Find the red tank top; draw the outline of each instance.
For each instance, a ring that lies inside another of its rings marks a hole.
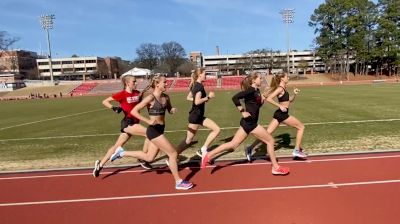
[[[133,108],[140,102],[139,98],[140,94],[140,92],[136,90],[133,90],[132,93],[127,92],[126,90],[122,90],[122,91],[116,93],[112,95],[112,98],[120,103],[120,107],[122,108],[126,118],[132,118],[137,120],[138,122],[138,119],[136,118],[130,113]]]

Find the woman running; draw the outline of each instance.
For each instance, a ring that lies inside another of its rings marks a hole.
[[[297,129],[296,142],[295,147],[292,153],[293,157],[305,159],[308,156],[302,151],[301,144],[304,131],[305,128],[301,121],[294,117],[288,114],[289,110],[290,103],[293,102],[300,90],[296,88],[294,90],[294,95],[290,96],[286,88],[289,79],[287,74],[277,74],[272,78],[269,90],[263,94],[267,101],[278,108],[274,113],[273,118],[269,125],[267,129],[268,133],[272,134],[276,129],[280,123],[284,123],[288,126],[293,127]],[[257,140],[250,146],[245,149],[246,158],[251,162],[252,149],[257,147],[261,142]],[[278,102],[275,102],[273,99],[277,96]]]
[[[93,177],[98,177],[102,169],[105,164],[110,158],[113,153],[117,150],[117,148],[122,146],[129,140],[132,135],[137,135],[146,137],[145,132],[146,132],[146,128],[139,124],[139,119],[131,115],[130,111],[140,102],[140,92],[136,90],[136,77],[129,75],[127,75],[120,78],[124,86],[123,90],[114,94],[110,97],[106,98],[102,103],[104,106],[111,109],[116,113],[124,112],[124,117],[121,121],[121,127],[120,129],[121,133],[118,138],[114,145],[109,148],[106,154],[101,161],[96,159],[93,173]],[[145,163],[141,162],[141,165],[145,168],[151,168],[150,164]],[[119,102],[119,106],[114,106],[110,103],[113,101]],[[146,138],[144,146],[144,150],[147,150],[148,141]]]
[[[263,100],[259,90],[261,83],[261,78],[259,72],[253,72],[244,79],[241,84],[242,91],[233,96],[232,100],[243,117],[240,121],[240,128],[235,134],[232,140],[217,147],[216,149],[205,154],[202,159],[201,168],[205,168],[209,161],[218,154],[224,151],[228,151],[230,149],[236,149],[247,137],[250,133],[258,139],[267,144],[267,148],[272,165],[272,174],[277,175],[285,175],[289,173],[289,167],[279,166],[275,156],[274,147],[274,140],[270,134],[261,126],[257,124],[259,115],[259,110],[263,103]],[[244,99],[245,107],[241,106],[240,99]]]
[[[132,115],[149,124],[146,133],[147,138],[153,143],[149,145],[149,153],[157,151],[159,149],[165,152],[169,158],[169,167],[175,180],[175,188],[181,190],[186,190],[192,188],[193,184],[180,178],[177,165],[177,152],[174,147],[164,135],[165,123],[165,112],[167,111],[172,114],[176,112],[176,108],[172,108],[169,96],[165,94],[166,78],[160,75],[155,75],[152,80],[148,88],[153,88],[152,94],[144,98],[131,112]],[[148,110],[149,118],[143,116],[138,112],[147,106]],[[117,156],[123,156],[124,152],[122,149]]]
[[[220,127],[212,120],[204,116],[205,112],[205,104],[211,99],[215,97],[214,91],[209,92],[208,97],[202,83],[206,80],[206,74],[204,68],[196,68],[192,74],[190,86],[189,85],[190,91],[187,97],[187,100],[192,101],[192,107],[189,112],[189,116],[188,121],[189,121],[186,139],[181,142],[178,147],[178,154],[182,153],[189,145],[191,143],[199,128],[202,126],[206,127],[211,130],[206,140],[201,148],[197,152],[198,155],[201,156],[206,153],[210,145],[216,138],[220,132]]]

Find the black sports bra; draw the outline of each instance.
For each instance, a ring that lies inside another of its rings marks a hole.
[[[154,116],[165,115],[167,104],[163,104],[157,100],[157,99],[153,94],[155,101],[153,106],[148,108],[148,114]]]
[[[285,102],[289,101],[289,94],[286,90],[286,89],[281,86],[280,87],[284,89],[284,94],[280,97],[278,97],[278,101],[281,102]]]

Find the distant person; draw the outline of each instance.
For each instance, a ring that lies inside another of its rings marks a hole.
[[[263,104],[263,99],[260,93],[261,79],[259,72],[253,72],[241,82],[241,91],[232,97],[233,102],[242,116],[239,127],[232,140],[219,146],[215,149],[205,154],[202,159],[201,168],[205,168],[208,162],[221,152],[230,150],[231,149],[235,149],[247,138],[250,133],[267,145],[267,150],[269,154],[272,165],[272,174],[277,175],[284,175],[289,174],[290,171],[288,167],[280,166],[277,161],[274,150],[274,139],[263,127],[258,124],[259,112],[260,108]],[[242,106],[240,100],[244,100],[245,107]]]
[[[114,94],[110,97],[106,98],[102,103],[106,108],[110,108],[116,113],[124,112],[124,117],[121,121],[121,127],[120,129],[121,133],[113,146],[109,148],[106,154],[101,161],[96,159],[95,166],[93,172],[93,176],[98,177],[103,167],[117,149],[125,144],[129,140],[132,135],[137,135],[145,137],[146,129],[145,127],[139,124],[139,119],[135,117],[130,113],[133,108],[140,102],[140,92],[136,90],[136,77],[128,75],[122,77],[121,80],[124,86],[123,90]],[[114,106],[110,103],[113,101],[119,102],[119,106]],[[146,151],[147,144],[148,144],[145,140],[144,148]]]
[[[209,118],[205,117],[205,104],[211,99],[215,97],[214,92],[209,92],[208,97],[202,83],[206,80],[206,74],[204,68],[198,68],[194,70],[191,77],[190,91],[187,97],[188,101],[192,101],[192,106],[189,112],[188,123],[189,121],[186,137],[178,146],[178,154],[182,153],[182,151],[186,149],[192,141],[197,132],[199,128],[203,126],[211,130],[205,141],[203,145],[197,152],[200,157],[206,153],[211,144],[216,138],[220,132],[220,128],[214,121]]]
[[[159,149],[166,153],[169,158],[169,168],[175,180],[175,189],[182,190],[186,190],[192,188],[193,184],[183,179],[179,176],[177,162],[177,153],[174,147],[164,135],[165,125],[165,112],[167,111],[172,114],[176,113],[176,108],[172,108],[169,96],[164,93],[166,90],[166,77],[159,75],[155,75],[146,90],[152,88],[153,92],[142,100],[131,112],[132,115],[149,124],[146,133],[146,137],[153,143],[149,145],[148,153],[156,152]],[[123,157],[125,155],[125,151],[120,147],[118,151],[114,154],[111,159]],[[143,116],[138,112],[147,106],[148,110],[149,118]],[[143,156],[141,159],[145,159]]]
[[[274,75],[271,81],[270,88],[264,95],[267,101],[278,108],[274,113],[273,118],[269,124],[267,129],[268,133],[272,134],[276,129],[280,123],[284,123],[288,126],[293,127],[297,129],[296,142],[295,147],[292,153],[293,157],[305,159],[307,155],[301,147],[301,144],[304,131],[305,128],[301,121],[294,117],[288,114],[290,104],[293,102],[300,90],[296,88],[294,90],[294,95],[290,96],[286,88],[289,78],[287,74],[278,74]],[[256,140],[251,146],[247,147],[245,151],[247,159],[251,162],[252,149],[262,142]],[[273,99],[277,96],[278,102],[275,102]]]

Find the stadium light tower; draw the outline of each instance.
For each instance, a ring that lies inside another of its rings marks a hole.
[[[54,83],[52,65],[51,49],[50,40],[49,29],[52,29],[53,27],[53,20],[55,19],[55,15],[53,14],[49,15],[41,15],[40,18],[42,26],[43,29],[46,30],[47,35],[48,51],[49,67],[51,83],[53,84]]]
[[[283,20],[283,21],[286,25],[287,44],[287,71],[289,75],[290,73],[290,61],[289,57],[290,51],[290,46],[289,29],[289,23],[293,23],[294,13],[295,12],[294,9],[284,9],[279,13],[282,14]]]

